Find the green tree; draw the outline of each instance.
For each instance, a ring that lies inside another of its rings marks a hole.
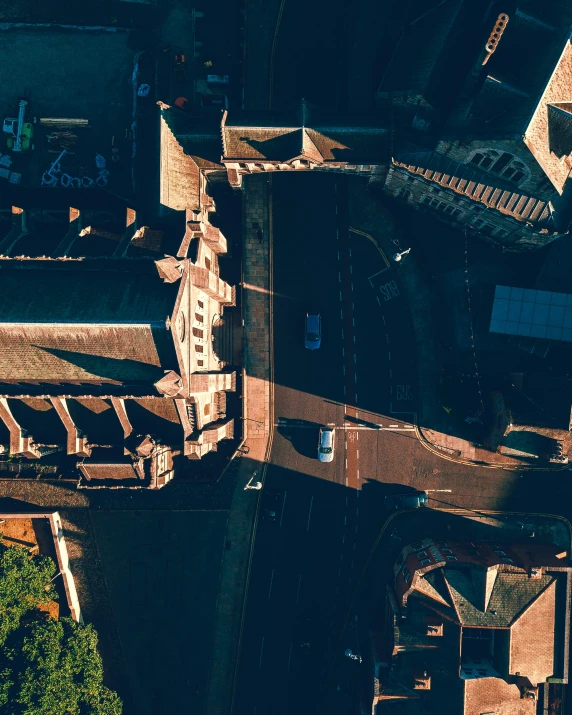
[[[50,581],[56,572],[56,565],[49,557],[39,555],[31,558],[26,549],[18,547],[8,547],[0,542],[0,647],[4,642],[8,634],[18,628],[22,617],[25,613],[56,598],[56,593]]]
[[[34,618],[23,622],[19,629],[10,636],[0,654],[0,715],[122,715],[122,703],[116,694],[103,685],[103,671],[101,658],[97,650],[97,634],[91,625],[84,626],[69,618],[51,619],[39,614]]]

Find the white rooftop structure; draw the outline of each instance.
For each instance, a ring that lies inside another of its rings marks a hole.
[[[496,286],[490,325],[490,332],[572,342],[572,295],[547,291],[504,286]]]

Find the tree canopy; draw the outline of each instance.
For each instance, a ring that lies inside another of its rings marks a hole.
[[[0,542],[0,715],[122,715],[122,704],[117,694],[104,686],[102,661],[97,649],[97,634],[91,625],[82,625],[69,618],[52,619],[36,608],[57,597],[51,582],[57,567],[49,557],[41,556],[30,557],[27,551],[18,547],[7,547]]]

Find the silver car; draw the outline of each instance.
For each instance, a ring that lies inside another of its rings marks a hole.
[[[317,350],[321,344],[321,318],[320,314],[307,313],[305,323],[305,347],[310,350]]]
[[[319,461],[324,462],[329,462],[333,461],[334,453],[335,432],[333,427],[320,427],[319,433],[318,456]]]

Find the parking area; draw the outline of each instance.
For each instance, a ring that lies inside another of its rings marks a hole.
[[[206,685],[209,674],[215,614],[227,515],[226,511],[102,511],[92,511],[92,522],[128,677],[131,698],[125,697],[126,703],[132,700],[136,715],[165,715],[173,713],[203,712]]]
[[[26,100],[24,123],[28,125],[20,153],[9,151],[8,143],[15,140],[5,130],[2,134],[0,154],[8,155],[11,161],[0,159],[0,165],[22,178],[4,176],[1,180],[29,186],[39,186],[43,175],[59,157],[62,171],[54,172],[58,186],[89,186],[101,176],[102,160],[96,165],[96,153],[104,157],[107,173],[99,184],[121,193],[131,184],[131,127],[133,119],[133,91],[132,78],[135,55],[130,31],[112,28],[93,30],[66,29],[61,27],[18,27],[8,25],[0,27],[0,59],[4,80],[0,85],[0,108],[4,125],[6,119],[18,119],[20,99]],[[69,124],[43,120],[75,119],[84,121]],[[116,162],[112,158],[112,146],[115,150]]]

